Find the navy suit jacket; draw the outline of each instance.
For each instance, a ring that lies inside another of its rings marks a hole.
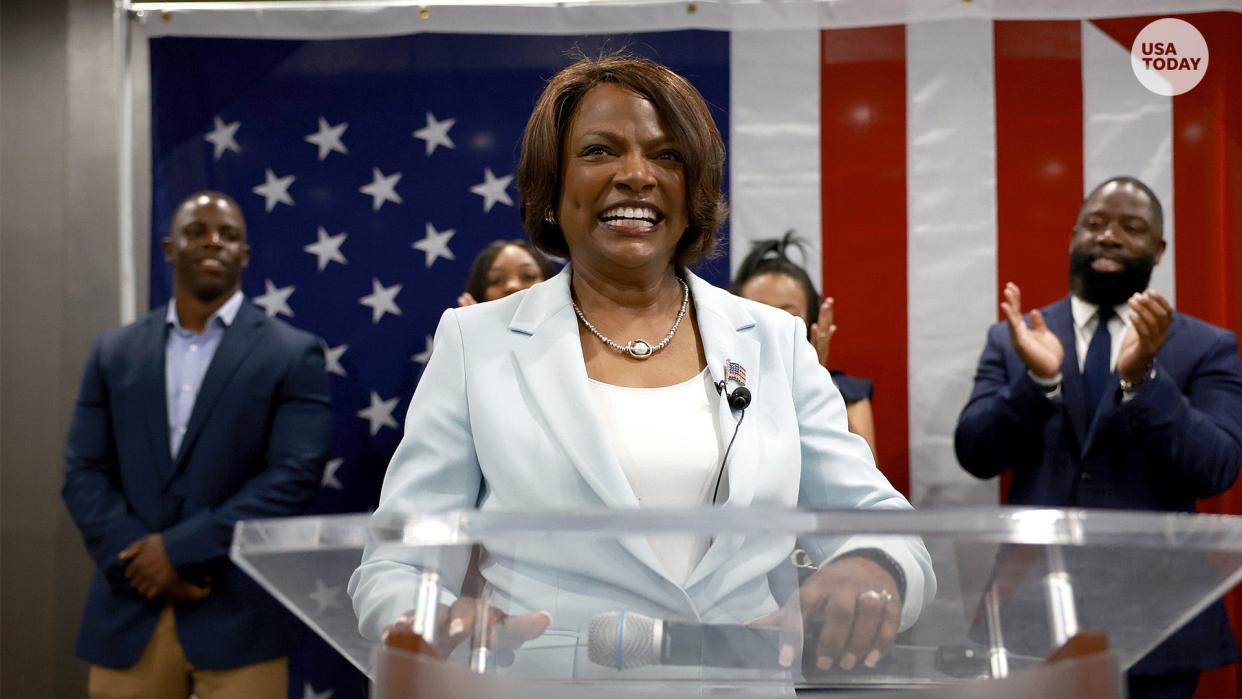
[[[118,552],[148,533],[161,532],[170,561],[184,579],[211,580],[211,591],[204,601],[175,605],[177,634],[189,661],[199,669],[231,668],[284,655],[299,625],[279,604],[226,558],[236,520],[294,515],[317,493],[331,435],[330,398],[321,345],[315,337],[269,317],[245,302],[226,330],[203,380],[178,455],[171,457],[165,383],[166,308],[160,307],[144,319],[101,335],[92,349],[73,414],[65,452],[66,475],[62,495],[96,565],[77,645],[78,656],[98,665],[130,667],[140,658],[164,602],[144,600],[127,582]]]
[[[1018,505],[1196,512],[1195,501],[1221,493],[1235,481],[1242,458],[1242,373],[1235,334],[1180,313],[1174,314],[1168,338],[1155,359],[1156,378],[1141,386],[1132,400],[1122,403],[1116,372],[1095,416],[1087,414],[1076,348],[1069,297],[1041,309],[1047,323],[1065,349],[1061,400],[1050,401],[1030,376],[1011,344],[1006,321],[991,326],[969,401],[959,419],[955,436],[956,455],[965,470],[982,479],[1013,469],[1009,503]],[[1238,657],[1223,606],[1218,600],[1138,663],[1132,671],[1143,674],[1199,670],[1230,662]]]

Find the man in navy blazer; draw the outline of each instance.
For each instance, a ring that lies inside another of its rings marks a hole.
[[[1234,483],[1242,458],[1242,373],[1235,334],[1173,310],[1168,302],[1148,286],[1153,268],[1164,252],[1163,213],[1159,200],[1145,183],[1119,176],[1097,186],[1082,204],[1070,244],[1070,296],[1022,318],[1020,289],[1007,283],[1002,308],[1007,319],[991,327],[976,375],[974,389],[956,427],[955,446],[961,466],[977,477],[988,478],[1012,469],[1010,504],[1196,512],[1195,500],[1219,494]],[[1238,659],[1223,605],[1217,601],[1130,669],[1130,697],[1191,697],[1200,671]]]
[[[98,337],[86,366],[66,443],[63,497],[97,567],[78,637],[77,654],[89,662],[91,697],[285,697],[287,645],[298,624],[269,595],[226,559],[236,520],[294,515],[317,493],[330,440],[330,397],[321,346],[315,337],[271,318],[245,301],[240,290],[241,273],[249,258],[245,224],[238,205],[227,195],[207,191],[187,197],[176,210],[163,246],[174,271],[173,300],[141,320]]]

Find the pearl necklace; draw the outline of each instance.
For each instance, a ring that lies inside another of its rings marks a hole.
[[[603,334],[588,320],[575,302],[571,302],[578,317],[588,330],[613,350],[627,354],[636,359],[646,359],[667,346],[675,334],[688,308],[689,290],[685,281],[678,277],[677,279],[683,288],[683,300],[675,321],[665,337],[655,346],[640,338],[631,340],[627,345],[623,346]]]

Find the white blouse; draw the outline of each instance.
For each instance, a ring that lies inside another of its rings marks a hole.
[[[594,412],[641,507],[685,508],[711,504],[719,473],[720,482],[716,502],[724,502],[728,495],[727,475],[720,473],[722,452],[717,416],[718,396],[708,371],[704,369],[699,375],[676,385],[656,388],[632,388],[612,385],[593,380],[589,382]],[[650,543],[657,557],[672,580],[683,584],[711,542],[708,537],[687,536],[651,536]]]

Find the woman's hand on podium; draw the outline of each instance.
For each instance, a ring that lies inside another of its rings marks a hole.
[[[428,644],[413,632],[414,611],[408,612],[385,630],[383,636],[385,643],[418,653],[426,652],[429,648],[437,657],[446,658],[465,640],[472,639],[475,647],[484,646],[494,651],[511,651],[543,634],[553,620],[551,614],[545,611],[510,615],[473,597],[460,597],[451,605],[440,605],[437,614],[434,644]],[[422,643],[412,641],[411,636],[421,639]]]
[[[780,627],[781,644],[779,662],[783,667],[792,667],[795,658],[802,654],[804,676],[836,667],[849,672],[860,662],[868,668],[874,668],[893,646],[899,626],[902,603],[896,579],[884,566],[868,558],[846,555],[827,564],[810,575],[780,610],[750,622],[755,625],[776,625]]]

